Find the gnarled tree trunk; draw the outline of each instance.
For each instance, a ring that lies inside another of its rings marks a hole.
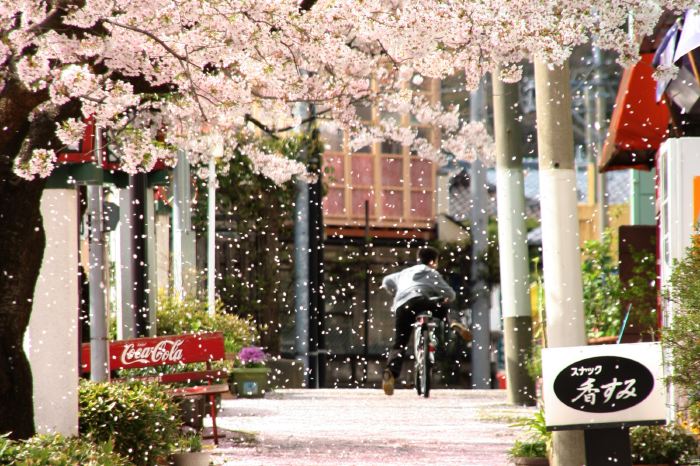
[[[45,239],[40,210],[40,201],[44,183],[40,181],[29,182],[21,180],[14,176],[9,158],[1,158],[0,163],[0,389],[0,433],[12,432],[10,437],[16,439],[27,438],[35,434],[33,403],[33,389],[31,369],[23,348],[23,340],[31,312],[34,292],[44,252]]]
[[[34,290],[38,277],[44,252],[45,238],[40,209],[40,201],[45,184],[43,180],[27,181],[19,178],[13,174],[13,160],[18,157],[26,157],[36,147],[45,146],[53,137],[54,115],[39,112],[30,122],[28,117],[35,108],[49,96],[44,92],[34,93],[29,91],[16,81],[9,80],[0,94],[0,177],[0,434],[10,433],[10,438],[17,439],[27,438],[35,434],[33,402],[33,389],[31,368],[23,349],[23,338],[28,325],[33,303]]]

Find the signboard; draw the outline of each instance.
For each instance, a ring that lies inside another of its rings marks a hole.
[[[666,394],[663,376],[661,347],[659,343],[634,343],[629,344],[550,348],[544,349],[542,355],[543,378],[544,382],[543,393],[545,407],[545,421],[548,429],[553,430],[609,427],[613,426],[664,423],[666,418]]]

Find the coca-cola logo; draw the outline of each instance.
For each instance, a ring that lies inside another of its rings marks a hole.
[[[180,362],[183,356],[183,352],[181,348],[184,340],[160,340],[157,344],[150,346],[138,346],[133,343],[126,344],[122,350],[121,359],[122,364],[126,366],[136,364],[168,364]]]

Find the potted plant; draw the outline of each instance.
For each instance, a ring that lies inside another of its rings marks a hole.
[[[229,386],[231,393],[239,397],[255,398],[264,396],[269,387],[268,380],[270,369],[266,367],[267,355],[261,347],[249,346],[241,349],[237,356],[236,364],[229,377]]]
[[[185,434],[179,438],[175,445],[175,450],[171,457],[175,466],[209,466],[210,454],[202,451],[202,444],[201,437],[197,434]]]
[[[548,466],[549,462],[547,455],[546,443],[542,440],[516,440],[513,446],[509,451],[509,455],[511,458],[513,464],[517,466]]]
[[[516,440],[513,446],[508,452],[512,463],[517,466],[549,466],[548,453],[551,442],[551,432],[547,431],[544,416],[544,411],[541,407],[532,417],[524,419],[514,424],[516,426],[525,427],[528,436],[524,439],[520,439]]]
[[[698,442],[693,436],[675,424],[666,426],[640,426],[630,429],[630,439],[633,464],[638,465],[674,465],[685,464],[697,454]]]

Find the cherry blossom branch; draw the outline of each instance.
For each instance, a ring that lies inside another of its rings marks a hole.
[[[170,46],[157,36],[153,33],[144,29],[132,26],[117,22],[111,19],[105,18],[104,22],[111,24],[118,27],[142,34],[150,38],[156,42],[162,47],[169,53],[178,60],[182,62],[189,62],[188,58],[180,54],[176,51]],[[198,67],[195,63],[189,63],[191,64]]]

